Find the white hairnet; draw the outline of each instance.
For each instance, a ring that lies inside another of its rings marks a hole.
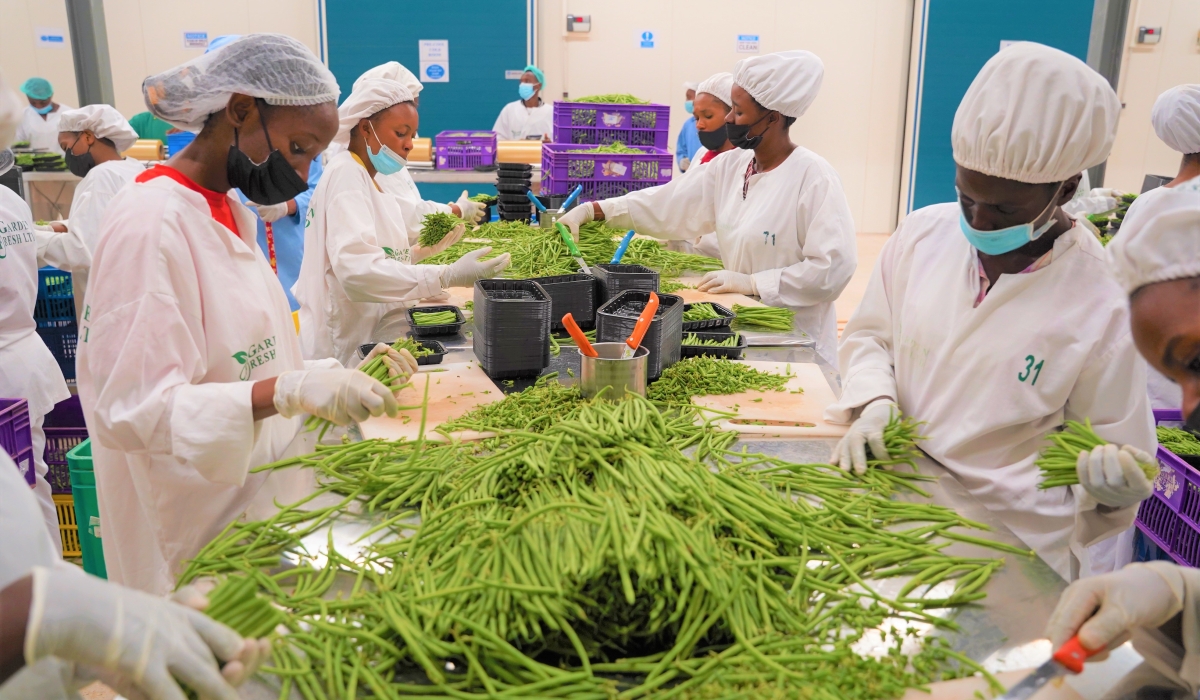
[[[1154,104],[1151,119],[1154,129],[1159,138],[1175,151],[1186,154],[1200,153],[1200,85],[1193,84],[1175,86],[1161,94]]]
[[[354,89],[338,109],[339,119],[339,128],[333,142],[344,146],[349,143],[351,130],[361,119],[368,118],[387,108],[400,103],[413,101],[413,94],[402,84],[393,80],[375,78],[358,81]]]
[[[963,167],[992,176],[1028,183],[1058,183],[1106,160],[1114,139],[1121,103],[1107,81],[1080,60],[1060,50],[1032,42],[1020,42],[1007,47],[989,59],[969,87],[956,112],[951,135],[954,160]]]
[[[697,89],[697,93],[707,93],[719,100],[728,107],[732,106],[731,92],[734,81],[733,75],[728,72],[721,72],[711,76],[700,83]]]
[[[333,74],[299,41],[280,34],[251,34],[160,74],[148,77],[142,87],[147,107],[156,116],[181,129],[197,132],[202,128],[209,115],[225,108],[232,94],[238,93],[262,99],[270,105],[301,106],[337,101],[339,89]]]
[[[12,168],[15,163],[15,155],[11,149],[5,148],[0,151],[0,177],[6,173]]]
[[[692,81],[685,81],[683,84],[685,91],[690,90],[698,90],[699,83]]]
[[[1135,207],[1122,223],[1119,234],[1108,244],[1107,251],[1113,272],[1127,293],[1131,293],[1146,285],[1183,278],[1200,277],[1200,194],[1197,181],[1193,180],[1175,187],[1163,189],[1161,193]]]
[[[387,79],[401,83],[416,97],[423,90],[423,85],[414,74],[397,61],[390,61],[367,70],[354,83],[352,91],[357,90],[363,81],[371,79]]]
[[[105,104],[94,104],[75,109],[64,111],[60,117],[59,132],[74,132],[91,131],[96,137],[110,139],[118,152],[122,153],[130,148],[138,138],[137,134],[121,114],[112,106]]]
[[[760,105],[769,110],[777,111],[788,117],[798,118],[806,112],[818,94],[823,80],[823,64],[820,58],[808,51],[794,50],[747,58],[737,62],[733,75],[734,82],[748,92]]]

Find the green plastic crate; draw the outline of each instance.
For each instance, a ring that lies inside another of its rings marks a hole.
[[[69,470],[84,571],[100,578],[107,578],[101,535],[101,530],[90,439],[79,444],[67,453],[66,458]]]

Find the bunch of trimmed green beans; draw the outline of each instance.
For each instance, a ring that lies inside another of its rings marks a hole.
[[[613,104],[648,104],[648,102],[629,94],[611,93],[583,97],[570,100],[571,102],[584,103]]]
[[[425,216],[418,240],[419,245],[426,247],[436,245],[452,230],[460,224],[465,224],[464,220],[447,213],[438,212]]]
[[[766,391],[771,390],[782,391],[789,378],[778,374],[763,372],[727,359],[699,356],[684,359],[665,369],[657,380],[648,387],[647,398],[670,405],[689,404],[693,396],[733,394],[751,390]]]
[[[1200,441],[1191,433],[1183,429],[1159,426],[1156,430],[1159,445],[1178,455],[1200,455]]]
[[[791,331],[794,326],[794,311],[785,308],[764,306],[765,307],[751,307],[735,304],[732,309],[736,316],[734,323],[735,327],[751,326],[770,330],[783,331]]]
[[[240,635],[249,638],[261,638],[271,633],[285,618],[284,614],[265,599],[257,595],[258,585],[253,579],[242,576],[229,576],[208,594],[209,604],[204,611],[209,617],[230,627]]]
[[[1042,450],[1034,464],[1041,470],[1042,480],[1037,487],[1042,490],[1061,486],[1067,486],[1078,484],[1077,464],[1080,452],[1089,451],[1098,446],[1108,444],[1092,428],[1089,418],[1082,423],[1071,420],[1066,420],[1063,430],[1050,433],[1047,437],[1051,445]],[[1153,480],[1159,471],[1156,464],[1141,464],[1140,466],[1148,479]]]
[[[776,457],[730,450],[737,434],[718,431],[691,409],[659,410],[642,398],[618,402],[583,403],[542,431],[508,430],[482,443],[377,440],[322,448],[316,453],[259,468],[314,468],[322,484],[317,493],[262,522],[233,522],[190,563],[180,582],[200,576],[245,576],[285,611],[287,634],[275,637],[273,663],[262,672],[280,678],[282,698],[295,689],[306,699],[353,698],[361,691],[377,697],[558,697],[595,700],[626,698],[751,697],[765,687],[780,697],[888,699],[938,679],[982,671],[972,660],[935,641],[913,656],[900,652],[907,633],[897,632],[883,656],[860,656],[853,648],[865,632],[889,619],[955,628],[937,609],[975,602],[1001,561],[979,556],[951,556],[942,550],[954,540],[1023,555],[1030,553],[962,533],[961,529],[987,529],[946,508],[890,499],[898,488],[914,489],[915,475],[878,469],[859,479],[829,465],[789,463]],[[366,513],[377,523],[352,546],[334,544],[330,524]],[[897,593],[884,593],[881,580],[907,580]],[[301,565],[280,572],[276,566],[285,554]],[[907,446],[899,443],[895,459],[904,460]],[[325,542],[314,552],[301,543]]]
[[[738,335],[732,334],[720,340],[712,338],[701,339],[696,333],[688,333],[683,336],[682,345],[716,347],[734,347],[738,345]]]
[[[697,321],[717,319],[722,318],[722,315],[714,309],[711,303],[705,302],[688,304],[683,315],[683,321]]]
[[[389,370],[383,361],[383,356],[377,356],[359,369],[395,392],[407,387],[408,377],[389,377]],[[432,354],[432,351],[407,338],[400,338],[392,344],[391,348],[398,350],[407,350],[415,357]],[[330,421],[311,415],[304,423],[306,430],[319,430],[318,440],[323,439],[326,433],[334,425]]]
[[[457,323],[458,317],[454,311],[422,312],[413,310],[412,318],[415,325],[423,326],[434,325],[443,325]]]

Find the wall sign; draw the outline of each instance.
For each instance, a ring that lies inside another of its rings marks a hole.
[[[649,30],[638,32],[638,37],[637,39],[639,48],[646,49],[651,49],[655,48],[656,39],[655,32]]]
[[[209,41],[207,31],[182,31],[183,45],[184,49],[207,49]]]
[[[449,53],[448,40],[419,40],[419,80],[424,83],[436,82],[441,83],[449,82]]]
[[[735,45],[736,52],[741,53],[760,53],[760,36],[756,34],[737,34]]]
[[[35,30],[35,45],[39,48],[65,48],[66,42],[66,32],[62,29],[43,27],[37,27]]]

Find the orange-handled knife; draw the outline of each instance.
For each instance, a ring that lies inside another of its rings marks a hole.
[[[659,296],[654,292],[650,292],[649,300],[639,316],[632,333],[626,341],[626,347],[623,351],[623,359],[632,358],[643,339],[652,322],[659,307]]]
[[[562,322],[569,334],[575,341],[581,353],[589,357],[598,357],[598,353],[594,349],[584,333],[574,319],[572,313],[568,313],[563,316]]]

